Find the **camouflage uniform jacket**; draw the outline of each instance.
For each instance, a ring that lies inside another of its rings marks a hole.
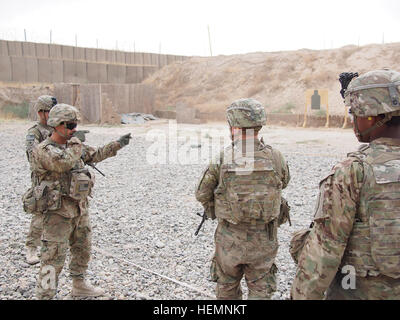
[[[30,160],[33,147],[37,145],[49,137],[52,133],[54,129],[50,126],[44,125],[39,122],[35,124],[35,125],[28,129],[28,132],[26,138],[26,152],[28,160],[29,162]]]
[[[313,227],[305,242],[304,247],[300,253],[297,271],[292,285],[291,294],[293,299],[323,299],[325,293],[342,266],[347,265],[354,266],[358,277],[371,276],[367,279],[372,280],[384,270],[385,261],[376,260],[377,255],[372,258],[375,246],[378,246],[377,253],[382,253],[382,250],[391,251],[390,259],[397,259],[390,262],[399,264],[400,254],[398,249],[400,244],[400,235],[395,226],[400,224],[399,206],[400,201],[399,184],[398,184],[400,169],[396,163],[394,167],[373,164],[388,162],[388,160],[400,161],[400,140],[388,138],[379,138],[367,145],[362,145],[357,152],[349,154],[345,160],[335,165],[331,171],[320,183],[320,191],[315,213]],[[375,228],[377,234],[373,235],[374,229],[373,222],[376,217],[383,220],[391,218],[389,228],[385,228],[382,224]],[[390,237],[384,234],[387,230]],[[395,254],[392,248],[397,248]],[[376,262],[381,263],[378,268]],[[390,216],[393,212],[395,217]],[[398,264],[395,269],[399,270]],[[392,181],[382,181],[388,179]],[[391,189],[389,193],[387,188]]]
[[[221,167],[224,163],[224,159],[226,154],[230,153],[237,144],[242,143],[242,140],[234,141],[236,142],[222,151],[217,161],[213,161],[205,170],[197,186],[195,194],[196,198],[203,206],[209,218],[215,219],[214,208],[215,202],[214,193],[218,186],[222,183],[220,175],[221,171]],[[254,151],[267,149],[270,150],[271,157],[275,167],[275,170],[281,183],[281,189],[285,188],[289,182],[290,178],[289,168],[282,154],[277,150],[269,146],[264,144],[262,140],[261,141],[256,138],[254,141]]]
[[[71,176],[71,172],[74,170],[84,169],[86,163],[95,163],[100,162],[108,158],[116,155],[117,151],[121,149],[119,142],[115,141],[109,143],[102,147],[94,148],[81,143],[77,138],[71,138],[77,143],[70,145],[59,145],[49,138],[36,146],[32,151],[32,165],[35,176],[34,186],[38,186],[43,182],[53,182],[56,187],[61,194],[61,207],[54,212],[68,218],[72,218],[71,214],[76,210],[69,210],[79,204],[81,212],[87,210],[87,198],[81,201],[77,201],[71,198],[70,190]],[[90,172],[90,176],[94,177],[94,173]]]

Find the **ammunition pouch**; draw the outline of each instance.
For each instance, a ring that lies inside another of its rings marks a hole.
[[[48,211],[58,210],[61,206],[61,193],[58,187],[60,185],[56,182],[42,181],[39,186],[32,187],[28,189],[25,193],[22,198],[24,211],[31,214],[36,213],[45,213]]]
[[[289,249],[290,255],[291,253],[292,258],[296,264],[298,263],[298,259],[304,246],[306,240],[309,234],[312,229],[310,228],[306,228],[308,229],[302,229],[292,234],[292,238],[290,242]]]
[[[291,227],[290,212],[290,207],[287,200],[285,198],[281,197],[280,214],[279,212],[278,222],[278,226],[280,226],[285,223],[288,222]]]
[[[71,171],[71,177],[69,197],[75,200],[83,200],[90,196],[92,189],[94,185],[94,175],[90,173],[88,169],[78,169]]]

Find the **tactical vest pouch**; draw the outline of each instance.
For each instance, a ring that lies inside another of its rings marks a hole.
[[[381,273],[392,278],[400,278],[400,195],[399,191],[400,187],[400,160],[389,161],[384,164],[372,164],[376,183],[379,187],[379,193],[375,195],[375,199],[369,201],[369,207],[371,246],[372,257]]]
[[[281,190],[282,184],[275,170],[271,160],[263,158],[254,158],[249,157],[245,158],[235,159],[235,163],[221,166],[222,178],[225,183],[226,189],[224,194],[226,201],[230,208],[231,217],[220,217],[227,220],[232,220],[236,222],[250,223],[256,220],[261,220],[267,223],[278,217],[280,212],[281,196]],[[216,195],[216,206],[218,200]]]
[[[289,248],[289,252],[290,252],[292,258],[296,264],[298,263],[298,259],[303,249],[306,240],[309,234],[312,229],[310,228],[306,228],[308,229],[302,229],[292,234],[292,238],[290,242]]]
[[[29,188],[22,198],[23,202],[24,211],[28,213],[44,213],[48,211],[58,210],[61,206],[61,194],[57,187],[59,183],[43,181],[37,186]]]
[[[36,211],[36,199],[34,198],[33,191],[33,187],[31,187],[25,192],[22,198],[24,212],[32,214]]]
[[[83,200],[90,196],[94,183],[94,176],[86,169],[81,169],[77,170],[71,170],[71,177],[70,190],[69,197],[75,200]]]

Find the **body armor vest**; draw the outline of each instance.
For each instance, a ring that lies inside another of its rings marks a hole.
[[[221,164],[219,184],[214,192],[215,206],[215,214],[217,218],[222,219],[234,224],[243,223],[264,223],[266,224],[279,216],[280,210],[282,184],[280,176],[279,166],[275,163],[272,148],[264,145],[253,139],[251,142],[255,141],[253,151],[248,148],[244,153],[238,145],[242,142],[237,143],[225,150],[223,160]]]
[[[34,168],[35,175],[37,178],[35,186],[39,186],[43,184],[51,184],[53,188],[60,192],[60,195],[76,200],[83,200],[92,194],[91,193],[95,180],[95,176],[89,169],[85,168],[85,164],[82,159],[79,159],[72,170],[65,172],[50,171],[39,168]],[[44,148],[49,144],[53,144],[50,140],[41,147]]]
[[[356,220],[342,260],[342,265],[353,265],[358,276],[366,277],[368,275],[375,276],[382,274],[394,278],[400,278],[400,147],[396,146],[392,147],[382,144],[376,144],[372,143],[371,146],[364,146],[357,152],[348,155],[354,157],[363,164],[364,178],[360,192],[359,206],[356,215]]]

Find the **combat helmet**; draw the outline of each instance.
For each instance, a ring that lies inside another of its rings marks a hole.
[[[266,114],[264,108],[260,102],[254,99],[250,98],[246,98],[244,99],[240,99],[235,101],[227,108],[226,112],[227,116],[227,120],[231,128],[232,127],[247,128],[258,127],[262,126],[266,124]]]
[[[39,97],[34,107],[36,112],[43,111],[50,111],[54,105],[55,106],[57,104],[57,100],[55,97],[48,95],[43,95]]]
[[[345,104],[350,107],[350,113],[357,117],[363,117],[384,115],[384,118],[376,122],[373,126],[362,132],[361,133],[356,125],[356,136],[363,136],[389,121],[395,116],[400,116],[400,73],[396,71],[388,69],[381,69],[368,72],[352,80],[344,92]]]
[[[52,127],[56,127],[62,123],[63,122],[75,122],[80,120],[80,114],[77,108],[73,106],[66,104],[57,104],[50,110],[49,117],[47,123],[48,125]]]
[[[368,72],[352,80],[349,85],[345,93],[345,104],[351,107],[351,113],[359,117],[376,116],[380,114],[384,114],[396,112],[400,111],[400,73],[396,71],[388,69],[381,69]]]

